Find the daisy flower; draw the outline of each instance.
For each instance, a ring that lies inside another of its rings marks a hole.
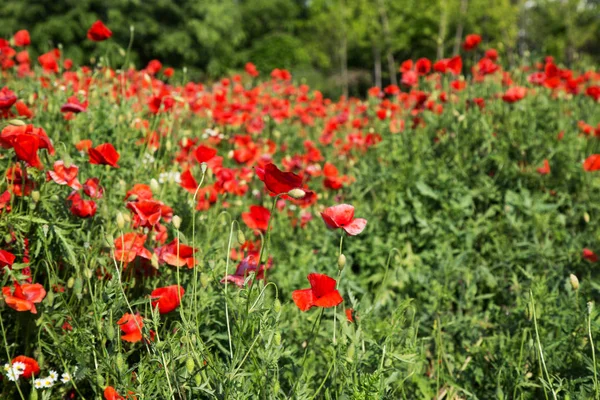
[[[64,385],[65,384],[71,381],[71,377],[69,373],[67,372],[66,372],[61,375],[61,381]]]

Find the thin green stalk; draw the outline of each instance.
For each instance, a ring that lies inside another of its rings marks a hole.
[[[532,311],[533,317],[536,336],[536,341],[538,346],[538,350],[540,354],[540,360],[551,390],[553,395],[554,400],[557,400],[557,396],[552,385],[552,380],[549,374],[545,363],[542,346],[540,341],[538,328],[534,300],[533,295],[530,289],[530,294]]]
[[[301,364],[301,370],[300,374],[296,380],[290,392],[287,397],[289,398],[294,391],[299,381],[303,377],[307,354],[310,346],[314,338],[315,333],[315,329],[317,326],[317,332],[324,312],[324,308],[321,309],[317,318],[313,324],[309,337],[307,341],[304,353]]]
[[[594,378],[593,377],[595,398],[598,399],[599,397],[598,379],[597,374],[597,370],[595,352],[594,344],[591,329],[591,314],[593,310],[593,303],[588,301],[588,334],[590,342],[592,353],[593,366]]]

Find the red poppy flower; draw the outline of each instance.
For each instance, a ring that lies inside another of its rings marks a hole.
[[[462,58],[458,55],[453,57],[448,61],[447,66],[448,70],[450,70],[454,75],[458,75],[461,73],[463,64],[462,63]]]
[[[482,40],[480,35],[476,34],[470,34],[468,35],[467,35],[463,44],[463,48],[467,51],[473,50],[474,49],[478,47]]]
[[[429,59],[425,58],[421,58],[416,62],[415,66],[416,72],[420,75],[426,75],[430,72],[431,68],[431,62]]]
[[[93,145],[91,140],[87,139],[84,139],[75,144],[77,150],[81,152],[87,152],[92,146]]]
[[[550,174],[551,171],[549,163],[547,159],[545,159],[542,167],[537,168],[537,172],[542,175],[545,175]]]
[[[200,145],[195,151],[194,153],[195,157],[198,162],[199,163],[206,162],[210,160],[217,154],[217,150],[214,149],[203,145]]]
[[[495,62],[498,58],[498,53],[496,49],[495,49],[492,48],[485,51],[485,57],[486,57]]]
[[[0,269],[1,269],[6,266],[10,267],[12,266],[14,262],[16,257],[11,253],[7,251],[0,249]]]
[[[255,77],[259,76],[259,73],[256,67],[253,63],[249,62],[245,64],[245,70],[250,76]]]
[[[92,200],[84,200],[78,192],[74,192],[66,198],[71,201],[71,205],[70,210],[72,214],[78,217],[83,218],[89,218],[94,216],[97,210],[97,204]]]
[[[152,303],[152,307],[154,308],[158,306],[159,312],[161,314],[165,314],[175,310],[180,304],[180,298],[182,298],[185,292],[184,288],[177,285],[173,285],[154,289],[151,293]]]
[[[79,168],[75,165],[73,165],[66,167],[63,160],[59,160],[54,163],[53,170],[47,172],[47,179],[52,180],[56,183],[60,185],[66,185],[70,187],[75,190],[78,190],[82,188],[82,184],[78,181],[77,176]]]
[[[152,75],[156,75],[162,68],[162,63],[158,60],[154,59],[149,62],[145,70],[148,74]]]
[[[21,47],[28,46],[31,42],[30,35],[28,31],[26,30],[20,30],[15,33],[13,38],[15,46]]]
[[[18,362],[25,364],[25,368],[21,376],[26,379],[28,379],[36,375],[40,372],[40,368],[38,363],[35,359],[25,356],[20,355],[16,357],[11,360],[11,364]]]
[[[321,214],[322,217],[327,226],[332,229],[342,228],[348,235],[353,236],[360,234],[365,228],[368,220],[360,218],[354,219],[354,207],[346,204],[341,204],[339,205],[333,206],[326,209]]]
[[[268,224],[271,214],[268,208],[258,205],[251,205],[250,208],[250,212],[243,212],[241,215],[244,222],[250,229],[254,229],[259,230],[264,232],[267,230]]]
[[[352,323],[354,322],[353,313],[355,311],[351,308],[347,308],[345,311],[345,312],[347,319],[348,322]]]
[[[117,168],[120,168],[117,164],[120,156],[112,144],[108,143],[104,143],[94,148],[90,148],[88,151],[89,159],[90,164],[107,165]]]
[[[412,70],[408,71],[407,71],[402,74],[401,83],[407,86],[413,86],[417,85],[418,81],[418,76],[416,72]]]
[[[123,334],[122,333],[121,339],[128,342],[135,343],[141,341],[142,337],[143,319],[139,314],[133,315],[129,313],[125,313],[117,322]]]
[[[9,184],[9,190],[17,196],[25,196],[29,195],[35,186],[35,182],[28,176],[26,170],[24,173],[21,168],[18,164],[7,170],[6,175],[6,179]]]
[[[114,257],[117,262],[126,264],[132,262],[137,256],[150,260],[152,257],[152,253],[144,247],[147,237],[146,235],[133,232],[129,232],[115,239],[114,244],[115,248],[114,253]]]
[[[582,257],[588,261],[594,263],[598,261],[598,258],[596,254],[591,250],[587,248],[584,248],[583,251]]]
[[[83,190],[85,194],[92,198],[98,199],[102,198],[104,193],[104,189],[99,184],[99,178],[95,177],[91,178],[88,178],[83,185]]]
[[[128,202],[126,207],[133,212],[133,228],[142,227],[152,228],[160,221],[161,217],[167,222],[171,220],[173,213],[172,209],[159,201],[153,200],[142,200],[135,202]]]
[[[0,91],[0,110],[6,110],[12,107],[13,104],[15,104],[18,98],[17,98],[16,94],[7,87],[3,87]]]
[[[260,280],[264,279],[264,273],[266,269],[270,269],[273,264],[272,258],[270,256],[266,264],[262,264],[258,268],[258,263],[259,251],[253,250],[255,251],[249,251],[248,255],[242,259],[238,265],[234,274],[230,274],[228,275],[220,281],[221,283],[230,282],[236,284],[239,288],[243,287],[247,277],[251,272],[255,274],[256,279]]]
[[[88,101],[80,102],[77,96],[71,96],[66,103],[61,106],[60,111],[63,113],[75,113],[75,114],[87,111]]]
[[[11,194],[9,190],[7,190],[2,194],[0,196],[0,211],[1,213],[4,209],[7,213],[11,211],[10,200],[11,202]]]
[[[4,128],[0,134],[0,145],[5,148],[13,148],[18,159],[26,162],[33,167],[41,169],[43,166],[39,158],[38,149],[47,149],[50,155],[54,154],[54,149],[51,142],[46,133],[42,128],[36,128],[32,125],[17,126],[9,125]]]
[[[33,111],[22,101],[18,100],[15,104],[15,106],[17,110],[18,115],[27,118],[31,119],[34,115]]]
[[[46,295],[46,291],[41,284],[27,284],[19,285],[16,281],[12,287],[3,287],[2,291],[4,298],[6,304],[17,311],[29,311],[33,314],[38,314],[34,303],[40,303]]]
[[[311,286],[310,289],[295,290],[292,294],[293,300],[301,311],[306,311],[315,306],[328,308],[337,306],[344,300],[336,288],[336,280],[324,274],[312,273],[307,276]]]
[[[103,41],[108,39],[112,36],[112,32],[109,28],[104,25],[102,21],[98,20],[92,24],[87,33],[87,37],[88,39],[96,42]]]
[[[299,176],[291,172],[284,172],[280,170],[273,164],[269,163],[264,168],[256,167],[255,170],[260,180],[264,182],[266,187],[272,196],[286,194],[292,190],[298,188],[302,188],[302,178]]]
[[[58,61],[60,58],[60,50],[55,49],[43,54],[38,57],[38,61],[42,67],[44,71],[53,73],[57,73],[59,70]]]
[[[117,391],[111,386],[107,386],[104,391],[103,393],[104,397],[105,400],[125,400],[125,398],[119,395]]]
[[[125,200],[150,200],[153,196],[152,191],[149,185],[143,184],[135,184],[131,190],[126,193]]]
[[[503,101],[504,101],[508,103],[513,103],[518,101],[524,98],[526,94],[526,88],[518,86],[514,86],[514,87],[509,88],[502,97]]]
[[[600,170],[600,154],[594,154],[590,156],[584,161],[583,167],[585,171],[590,172],[596,171]]]
[[[172,266],[179,267],[186,265],[189,268],[193,268],[195,259],[194,254],[197,250],[190,246],[182,244],[175,238],[173,241],[166,245],[155,249],[155,253],[156,253],[160,262],[165,263]]]

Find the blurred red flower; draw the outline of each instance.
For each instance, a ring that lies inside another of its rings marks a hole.
[[[464,50],[469,51],[474,49],[478,47],[482,40],[480,35],[476,34],[470,34],[465,37],[465,40],[463,46]]]
[[[284,172],[280,170],[274,164],[270,163],[263,168],[255,167],[255,170],[259,179],[264,182],[266,187],[272,196],[278,196],[276,195],[286,194],[292,190],[298,188],[302,188],[302,178],[299,176],[291,172]]]
[[[592,172],[600,170],[600,154],[594,154],[592,155],[591,155],[584,161],[583,166],[584,170],[588,172]]]
[[[250,229],[263,231],[264,232],[267,230],[268,224],[271,214],[268,208],[258,205],[251,205],[250,208],[250,212],[243,212],[241,215],[243,221]]]
[[[542,175],[545,175],[550,174],[551,171],[549,163],[547,159],[544,159],[542,167],[537,168],[537,172]]]
[[[187,265],[188,268],[193,268],[195,259],[194,254],[197,250],[192,247],[180,243],[176,237],[169,244],[155,249],[155,253],[156,253],[160,262],[165,263],[172,266],[179,267]]]
[[[97,42],[103,41],[108,39],[112,36],[112,32],[109,28],[105,26],[103,22],[98,20],[92,24],[87,33],[87,39]]]
[[[582,257],[588,261],[594,263],[598,262],[598,258],[596,254],[591,250],[587,248],[584,248],[582,253]]]
[[[15,46],[21,47],[28,46],[31,42],[30,35],[28,31],[26,30],[18,30],[14,35],[14,42]]]
[[[132,262],[137,256],[150,260],[152,257],[152,253],[144,247],[147,237],[146,235],[139,233],[129,232],[115,239],[114,244],[115,248],[114,253],[114,257],[117,262],[126,264]]]

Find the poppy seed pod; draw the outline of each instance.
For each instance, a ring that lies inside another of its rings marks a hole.
[[[303,190],[299,188],[295,188],[288,192],[287,194],[294,199],[298,200],[303,198],[306,196],[306,192]]]
[[[341,272],[344,268],[346,263],[346,258],[344,254],[340,254],[338,260],[338,268]]]
[[[37,203],[40,199],[40,192],[38,191],[33,191],[31,194],[32,200]]]
[[[587,223],[589,223],[590,219],[590,216],[586,211],[583,216],[584,221]]]
[[[579,281],[577,277],[573,274],[570,274],[569,279],[573,290],[576,291],[579,289]]]

